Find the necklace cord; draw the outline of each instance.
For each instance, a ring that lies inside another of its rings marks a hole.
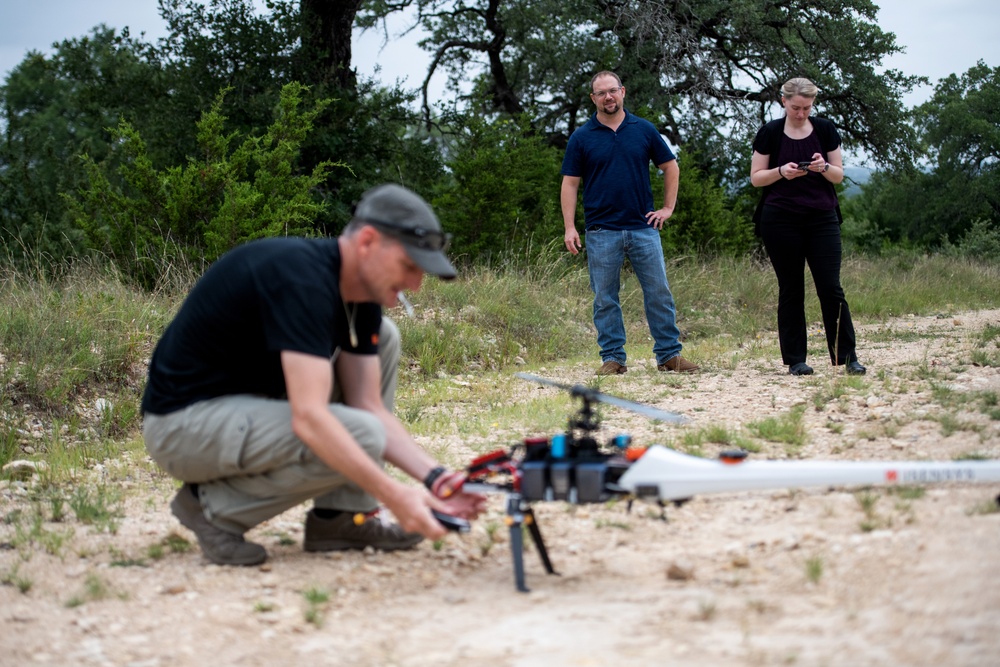
[[[355,327],[355,319],[357,308],[357,304],[353,302],[350,312],[348,310],[347,303],[342,301],[349,328],[349,335],[350,343],[353,349],[357,349],[358,345],[358,339]]]

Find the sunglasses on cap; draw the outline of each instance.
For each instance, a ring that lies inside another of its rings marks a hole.
[[[443,251],[447,249],[453,235],[444,232],[365,218],[365,222],[390,234],[407,244],[423,250],[436,251]]]

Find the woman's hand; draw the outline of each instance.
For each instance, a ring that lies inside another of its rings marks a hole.
[[[812,159],[808,167],[808,171],[818,172],[822,172],[825,170],[826,162],[823,157],[821,153],[815,153],[812,155]]]
[[[799,163],[795,162],[790,162],[780,166],[780,173],[781,177],[787,180],[792,180],[807,175],[808,170],[799,169]],[[813,169],[815,162],[810,164],[809,170]],[[820,164],[820,171],[822,168],[822,161]]]

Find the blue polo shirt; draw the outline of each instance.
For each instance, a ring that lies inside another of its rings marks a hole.
[[[639,229],[647,227],[646,214],[655,209],[649,175],[649,162],[658,165],[677,159],[653,124],[626,111],[625,118],[617,130],[612,130],[598,121],[595,113],[586,124],[574,132],[569,139],[561,170],[563,176],[582,177],[585,226],[588,230],[596,225],[610,229]]]

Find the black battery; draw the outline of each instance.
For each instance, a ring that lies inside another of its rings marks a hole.
[[[546,477],[547,463],[544,461],[527,461],[522,463],[521,468],[522,477],[521,480],[521,493],[524,499],[531,501],[545,499],[545,489],[548,484]]]
[[[558,500],[569,500],[574,481],[573,476],[573,464],[568,462],[553,462],[550,466],[550,481],[553,493],[553,499]]]
[[[606,499],[604,491],[607,466],[604,462],[579,463],[575,470],[577,493],[577,502],[582,503],[594,503],[601,502]]]

